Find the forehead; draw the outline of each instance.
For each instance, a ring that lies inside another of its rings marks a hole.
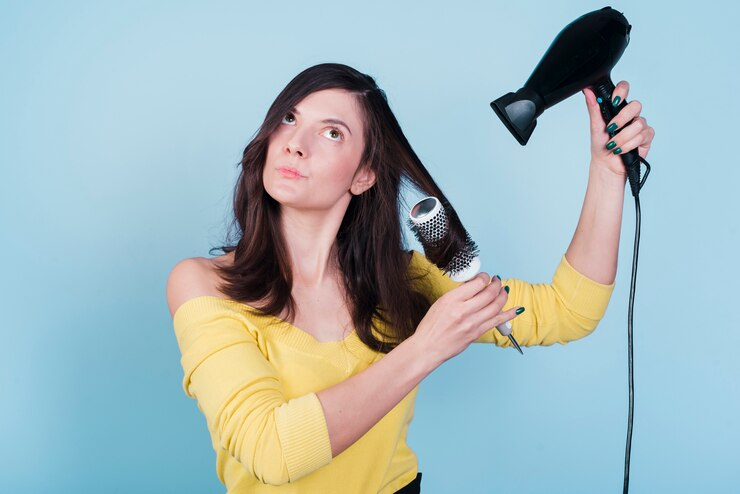
[[[307,96],[295,105],[295,109],[299,112],[306,118],[314,118],[318,119],[333,118],[337,118],[345,121],[350,125],[361,126],[362,122],[362,111],[356,95],[347,91],[339,89],[328,89],[315,92]]]

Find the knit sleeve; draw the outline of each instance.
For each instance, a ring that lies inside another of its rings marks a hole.
[[[182,356],[181,361],[184,373],[183,388],[188,396],[197,400],[198,406],[206,418],[208,426],[218,446],[226,450],[262,483],[277,485],[292,482],[331,462],[332,458],[330,441],[322,406],[314,392],[287,401],[275,369],[259,349],[253,326],[246,315],[228,306],[227,301],[214,297],[197,297],[184,303],[174,315],[173,325]]]
[[[510,286],[510,292],[504,310],[519,306],[525,307],[525,312],[512,320],[513,334],[519,343],[524,346],[563,344],[583,337],[593,332],[605,312],[615,284],[605,285],[592,280],[575,270],[563,255],[550,284],[531,284],[518,279],[503,279],[502,284]],[[414,251],[415,265],[427,274],[425,282],[421,285],[432,302],[461,283],[453,281],[420,253]],[[508,338],[503,336],[493,328],[480,337],[476,342],[486,342],[505,347],[511,344]]]

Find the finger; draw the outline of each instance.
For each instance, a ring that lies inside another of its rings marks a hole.
[[[623,101],[626,101],[629,92],[630,86],[627,81],[620,81],[616,86],[611,95],[612,101],[612,105],[616,107]]]
[[[485,298],[481,297],[477,302],[482,302],[482,305],[475,306],[469,305],[466,309],[469,313],[473,324],[480,324],[487,320],[489,320],[501,312],[501,311],[508,301],[508,293],[504,287],[500,287],[497,292],[492,294],[488,293]]]
[[[644,148],[645,155],[649,149],[653,134],[652,128],[648,128],[643,130],[634,136],[627,140],[617,149],[621,149],[621,153],[613,153],[616,154],[621,154],[626,153],[638,148]]]
[[[456,287],[447,294],[451,298],[462,301],[467,301],[486,288],[492,281],[492,277],[485,272],[481,272],[474,277]]]
[[[642,133],[646,135],[643,143],[638,146],[638,153],[642,158],[646,158],[655,135],[655,130],[651,127],[649,127]]]
[[[471,314],[479,311],[493,303],[502,291],[506,296],[507,294],[501,285],[501,279],[497,276],[493,276],[489,285],[469,299],[464,302],[464,310]]]
[[[519,315],[516,311],[522,308],[519,307],[514,307],[506,311],[499,312],[481,320],[478,326],[478,331],[481,335],[495,327],[499,326],[508,321],[511,321]]]
[[[642,109],[642,104],[637,100],[633,100],[624,107],[608,124],[606,128],[607,130],[612,136],[634,119],[639,116]]]
[[[589,87],[582,89],[585,97],[590,119],[590,123],[592,130],[600,131],[603,130],[603,119],[595,94]]]
[[[626,126],[608,142],[605,144],[605,150],[614,154],[620,154],[635,148],[630,148],[628,147],[632,140],[642,132],[647,126],[645,119],[640,117],[631,122]]]
[[[524,307],[517,306],[519,307],[513,307],[505,311],[501,312],[492,319],[493,326],[498,326],[508,321],[510,321],[521,315],[524,311]]]

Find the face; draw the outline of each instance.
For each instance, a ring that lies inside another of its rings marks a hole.
[[[342,90],[331,89],[312,93],[306,97],[284,116],[282,122],[269,138],[267,156],[263,173],[263,181],[266,191],[284,207],[306,210],[329,210],[347,207],[352,195],[361,193],[371,186],[375,176],[365,169],[360,169],[360,161],[365,145],[362,111],[353,94]]]

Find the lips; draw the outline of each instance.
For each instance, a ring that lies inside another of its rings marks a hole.
[[[303,178],[303,176],[297,169],[290,167],[280,167],[279,166],[278,171],[280,173],[284,176],[290,178]]]

